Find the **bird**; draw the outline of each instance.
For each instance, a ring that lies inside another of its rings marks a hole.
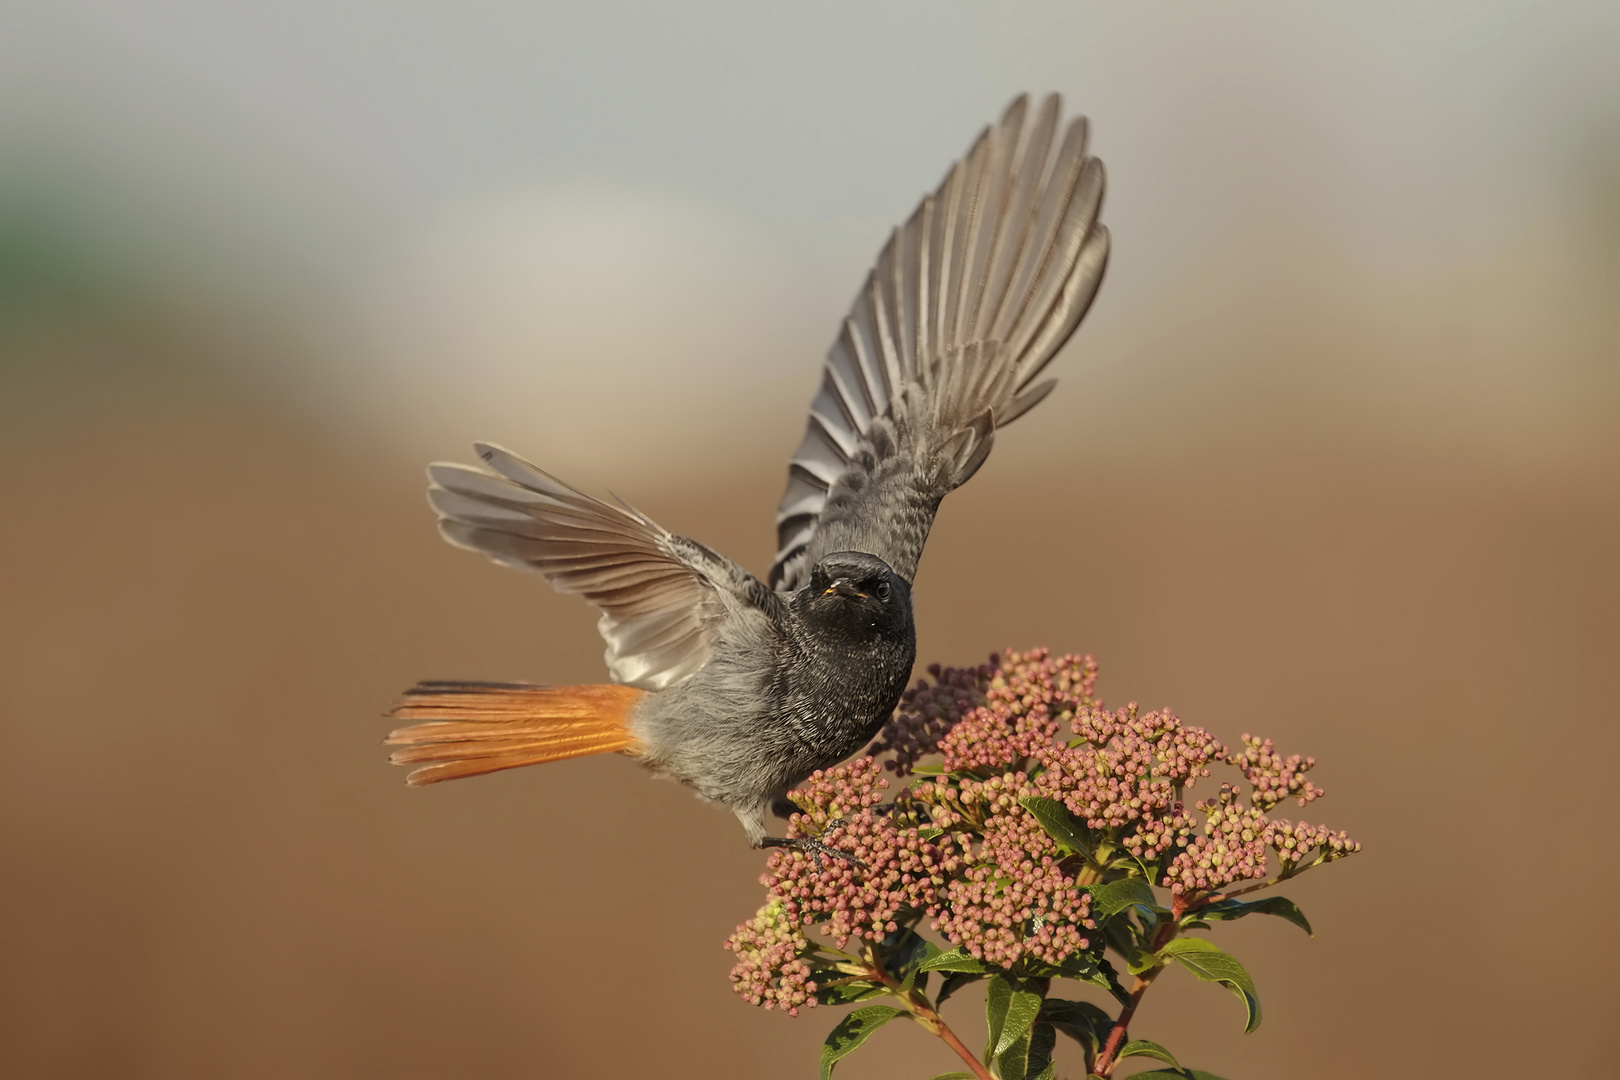
[[[917,646],[911,592],[922,550],[943,497],[969,480],[987,459],[997,432],[1046,398],[1056,381],[1039,377],[1091,305],[1108,263],[1109,235],[1099,218],[1106,180],[1083,116],[1062,122],[1062,100],[1053,93],[1035,107],[1021,95],[978,138],[886,242],[830,347],[776,517],[778,550],[766,582],[701,543],[671,533],[625,502],[595,500],[499,445],[475,443],[482,466],[431,464],[428,497],[445,540],[508,566],[540,573],[560,592],[577,594],[598,608],[610,683],[573,686],[426,680],[407,691],[390,715],[408,723],[385,738],[414,786],[591,754],[620,752],[734,813],[754,848],[796,846],[822,853],[817,841],[767,836],[766,813],[791,814],[789,790],[868,745],[892,714],[910,678]]]

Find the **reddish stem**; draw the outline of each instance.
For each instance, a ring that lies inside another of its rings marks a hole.
[[[934,1033],[956,1052],[968,1066],[978,1080],[994,1080],[989,1071],[961,1041],[932,1007],[924,1005],[921,1011],[913,1007],[913,1014],[924,1027]]]
[[[906,1009],[919,1024],[942,1040],[955,1051],[970,1068],[977,1080],[996,1080],[984,1064],[966,1047],[924,995],[915,988],[903,991],[900,984],[878,962],[869,949],[866,957],[871,969],[870,976],[883,984],[893,996],[900,1000]]]
[[[1144,994],[1163,967],[1161,966],[1138,976],[1130,994],[1130,1003],[1125,1007],[1111,1030],[1094,1067],[1095,1074],[1104,1077],[1110,1077],[1117,1062],[1115,1056],[1124,1043],[1129,1026]],[[1150,951],[1156,953],[1176,936],[1180,919],[1186,911],[1181,897],[1176,897],[1172,902],[1171,917],[1160,926],[1151,945]]]

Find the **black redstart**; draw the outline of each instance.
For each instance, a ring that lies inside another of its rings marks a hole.
[[[886,244],[833,344],[777,516],[779,548],[767,586],[721,554],[665,530],[632,508],[597,502],[496,445],[475,446],[486,468],[432,464],[429,497],[445,539],[510,566],[541,572],[560,591],[578,593],[598,607],[612,685],[566,686],[454,682],[421,682],[392,712],[412,724],[390,734],[394,763],[415,765],[408,782],[417,785],[594,753],[623,752],[735,812],[754,847],[790,842],[766,836],[765,813],[808,775],[858,751],[887,721],[909,679],[916,649],[910,584],[936,511],[945,495],[968,480],[988,456],[996,432],[1043,399],[1055,383],[1035,378],[1078,326],[1104,276],[1109,236],[1097,219],[1104,189],[1103,167],[1088,152],[1084,117],[1060,128],[1060,101],[1053,94],[1033,114],[1020,96]]]

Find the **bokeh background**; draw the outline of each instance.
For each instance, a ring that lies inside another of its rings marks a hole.
[[[439,542],[422,498],[422,465],[488,437],[764,570],[771,556],[771,515],[825,346],[886,233],[1018,90],[1058,90],[1093,122],[1116,254],[1094,312],[1054,368],[1061,384],[945,507],[917,581],[922,658],[967,663],[1009,644],[1096,653],[1109,701],[1166,705],[1231,742],[1248,730],[1319,758],[1320,818],[1363,840],[1367,850],[1288,889],[1317,924],[1311,941],[1279,921],[1221,931],[1258,978],[1267,1022],[1249,1037],[1228,994],[1170,974],[1149,997],[1136,1032],[1233,1079],[1615,1074],[1616,950],[1603,913],[1620,882],[1612,820],[1620,742],[1612,684],[1620,635],[1620,9],[1610,2],[1305,5],[832,3],[810,5],[10,0],[0,12],[0,629],[0,1074],[17,1077],[783,1077],[811,1075],[831,1010],[792,1020],[734,999],[720,942],[758,906],[761,861],[729,817],[614,757],[409,792],[378,746],[392,696],[421,676],[596,681],[601,647],[586,606]],[[935,1075],[955,1060],[916,1028],[893,1024],[839,1068],[848,1079]],[[977,1003],[966,994],[946,1014],[978,1031]]]

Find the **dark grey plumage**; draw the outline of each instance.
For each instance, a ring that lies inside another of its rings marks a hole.
[[[564,756],[561,737],[540,729],[569,702],[568,722],[606,749],[621,749],[735,812],[755,846],[765,841],[765,810],[791,787],[862,748],[890,716],[909,677],[916,650],[910,584],[940,500],[971,477],[991,450],[995,431],[1043,399],[1054,384],[1034,380],[1077,325],[1094,295],[1107,261],[1107,232],[1096,222],[1104,185],[1101,165],[1086,153],[1086,121],[1075,119],[1058,141],[1060,105],[1053,95],[1027,124],[1028,100],[1019,98],[888,242],[831,351],[777,517],[780,548],[767,586],[722,555],[668,532],[632,508],[591,499],[501,447],[476,446],[488,470],[433,464],[429,496],[446,539],[508,565],[542,572],[559,590],[578,593],[600,608],[607,664],[615,682],[643,690],[622,718],[592,722],[586,694],[525,697],[512,686],[499,709],[425,688],[400,714],[431,722],[394,733],[393,742],[411,747],[400,761],[455,763],[445,778]],[[502,752],[480,769],[481,739]],[[524,720],[529,701],[544,702],[548,715]]]
[[[689,785],[704,797],[729,807],[742,822],[751,844],[758,846],[765,837],[765,814],[772,804],[817,769],[828,768],[866,746],[890,716],[909,678],[915,657],[915,635],[909,585],[874,556],[845,552],[825,557],[800,591],[786,596],[760,588],[753,596],[759,605],[729,624],[709,666],[688,681],[642,700],[631,723],[644,763]],[[842,580],[861,591],[859,596],[842,595],[835,585]],[[872,587],[881,581],[888,589],[883,596]]]

